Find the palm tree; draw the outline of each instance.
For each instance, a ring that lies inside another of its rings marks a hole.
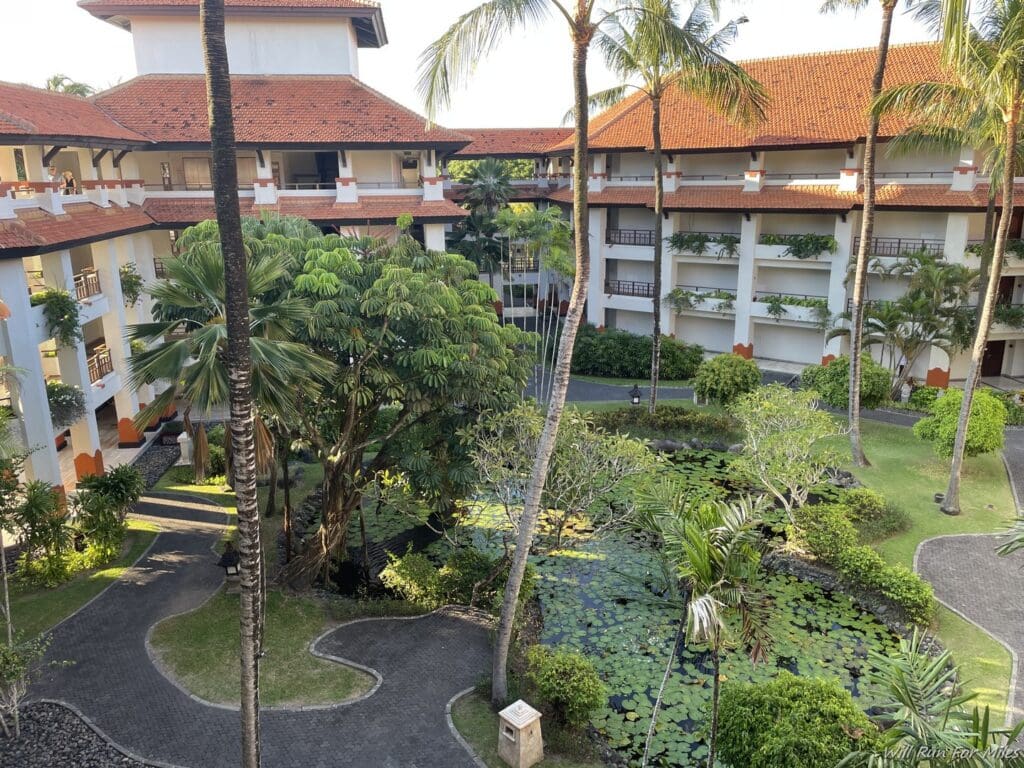
[[[850,342],[849,417],[852,461],[858,466],[867,467],[870,463],[864,451],[860,427],[860,393],[866,282],[874,230],[876,191],[875,165],[880,119],[877,113],[871,111],[865,143],[863,172],[864,198],[860,237],[854,272]],[[893,17],[898,0],[881,0],[882,22],[876,67],[871,86],[872,102],[882,91],[887,63]],[[843,9],[859,10],[869,5],[872,0],[827,0],[822,7],[822,12],[833,12]]]
[[[721,673],[721,653],[732,639],[728,621],[731,616],[740,616],[741,641],[755,662],[767,658],[770,641],[766,627],[767,605],[764,593],[759,589],[759,567],[764,541],[758,529],[759,521],[755,518],[762,501],[747,498],[735,503],[718,502],[688,503],[683,492],[672,492],[670,504],[647,517],[647,525],[663,540],[662,553],[678,580],[685,595],[686,632],[690,641],[709,646],[713,671],[712,708],[708,741],[709,747],[708,768],[715,765]]]
[[[570,304],[562,334],[547,415],[525,500],[517,543],[503,600],[494,653],[491,697],[494,704],[504,704],[508,694],[506,667],[518,598],[537,525],[543,488],[555,442],[568,388],[572,351],[584,308],[590,272],[588,209],[587,205],[588,165],[588,86],[586,68],[590,46],[600,21],[596,11],[596,0],[486,0],[476,8],[464,14],[422,54],[419,87],[431,119],[450,102],[453,87],[468,78],[477,63],[502,37],[527,24],[548,22],[554,15],[566,21],[573,45],[573,76],[576,113],[574,151],[574,218],[576,269]]]
[[[56,74],[47,79],[45,86],[46,90],[83,97],[87,97],[93,95],[96,91],[96,89],[85,83],[75,81],[63,74]]]
[[[711,28],[717,17],[717,0],[696,0],[687,18],[681,24],[674,0],[641,0],[640,7],[609,22],[597,41],[609,67],[622,81],[621,85],[593,95],[590,100],[591,107],[606,108],[618,103],[635,90],[650,102],[652,115],[651,128],[654,158],[654,271],[651,376],[649,409],[652,414],[656,410],[662,330],[661,326],[664,190],[661,105],[663,98],[674,89],[695,97],[729,118],[747,124],[763,119],[767,98],[765,90],[745,70],[721,56],[721,51],[735,39],[738,27],[746,18],[733,20],[716,31]]]
[[[244,768],[259,768],[261,761],[259,705],[259,661],[262,651],[262,603],[263,567],[256,485],[256,460],[252,392],[252,368],[246,250],[244,246],[238,194],[237,164],[230,75],[224,28],[224,0],[201,0],[200,17],[205,69],[213,166],[214,199],[224,266],[224,311],[227,341],[226,350],[230,406],[230,424],[240,559],[240,587],[242,764]]]
[[[1015,163],[1004,160],[1018,155],[1021,109],[1024,98],[1024,4],[1018,0],[991,0],[974,8],[968,0],[922,0],[918,12],[942,34],[943,62],[950,75],[950,82],[929,82],[895,88],[878,100],[874,112],[912,113],[927,123],[968,127],[975,147],[995,137],[996,166],[1001,172],[1001,208],[986,288],[974,338],[952,458],[950,480],[941,508],[943,512],[953,515],[960,513],[959,491],[970,412],[994,315],[1013,211]],[[993,126],[993,118],[1001,122],[1001,130]],[[971,12],[979,14],[972,23]]]
[[[504,162],[491,158],[485,158],[472,166],[466,177],[469,188],[466,193],[465,201],[473,211],[483,210],[492,217],[501,209],[507,205],[512,194],[509,171]]]

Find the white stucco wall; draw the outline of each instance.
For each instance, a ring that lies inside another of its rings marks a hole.
[[[608,310],[614,320],[614,327],[623,330],[638,334],[649,335],[653,324],[653,315],[651,314],[619,309]]]
[[[765,153],[765,169],[768,174],[810,172],[814,173],[831,172],[838,176],[839,170],[844,165],[846,154],[844,150],[838,149],[823,150],[769,151]]]
[[[889,151],[888,146],[883,145],[877,159],[877,173],[882,176],[887,172],[926,171],[933,171],[943,173],[951,173],[959,158],[951,154],[940,152],[916,152],[912,155],[902,154],[895,154]]]
[[[710,154],[704,154],[682,155],[677,158],[677,166],[685,176],[700,175],[728,175],[739,174],[748,168],[750,157],[748,153],[714,153]]]
[[[723,289],[735,292],[737,285],[737,278],[738,272],[735,260],[715,262],[712,256],[707,263],[686,262],[678,264],[677,279],[677,284],[682,285]]]
[[[740,234],[741,228],[742,215],[738,213],[695,213],[681,212],[675,214],[675,232],[720,232]]]
[[[608,279],[647,282],[653,282],[653,265],[649,263],[617,259],[608,259],[606,265]]]
[[[354,176],[361,182],[391,182],[400,178],[398,170],[396,169],[395,154],[387,151],[355,151],[350,153],[349,160],[352,167]]]
[[[804,214],[766,214],[762,215],[761,234],[776,234],[781,235],[794,234],[798,235],[813,233],[827,235],[834,235],[836,217],[831,214],[824,215]]]
[[[351,20],[335,17],[292,19],[282,16],[241,17],[229,16],[226,22],[226,35],[230,67],[233,74],[350,74],[358,77],[358,49]],[[139,16],[131,19],[137,70],[140,75],[156,73],[200,73],[204,70],[198,16]]]
[[[945,240],[948,214],[943,213],[888,211],[877,211],[875,222],[875,237],[888,237],[934,239]]]
[[[804,363],[820,363],[824,341],[824,333],[816,329],[808,329],[788,326],[773,322],[755,323],[753,339],[755,358]]]
[[[829,272],[822,269],[799,269],[763,267],[758,270],[755,290],[759,292],[770,292],[827,296],[829,291]]]
[[[610,210],[610,228],[644,230],[653,230],[655,221],[654,214],[649,208],[619,208]]]
[[[709,351],[714,352],[732,352],[734,329],[734,318],[730,315],[723,315],[722,318],[688,315],[684,317],[677,317],[675,321],[675,335],[677,339],[689,343],[699,344]]]
[[[645,152],[635,152],[633,153],[622,153],[609,155],[610,165],[608,172],[614,176],[649,176],[654,174],[653,156]]]

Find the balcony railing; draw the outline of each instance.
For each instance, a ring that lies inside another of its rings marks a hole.
[[[895,238],[879,237],[873,239],[869,251],[870,255],[881,257],[896,257],[912,253],[923,252],[941,256],[944,251],[945,240],[935,239]],[[854,254],[859,250],[861,237],[854,237],[853,246]]]
[[[837,180],[839,177],[839,171],[829,171],[827,172],[795,172],[783,173],[779,172],[773,173],[771,172],[765,173],[765,180]]]
[[[647,298],[654,298],[654,283],[637,281],[609,280],[605,280],[605,291],[607,294]]]
[[[371,182],[357,181],[358,189],[369,190],[377,189],[382,190],[411,189],[419,189],[423,185],[418,181],[377,181]]]
[[[166,266],[162,258],[155,258],[153,263],[154,265],[154,274],[157,279],[165,279],[167,276]]]
[[[284,190],[298,191],[303,190],[336,190],[337,182],[292,182],[290,183],[285,183],[282,188]]]
[[[86,269],[79,273],[74,275],[73,278],[76,295],[79,300],[84,300],[101,293],[102,291],[98,275],[94,269]]]
[[[653,230],[618,229],[610,229],[606,231],[606,243],[610,245],[640,246],[653,247],[655,239],[655,234]]]
[[[746,178],[742,172],[738,174],[683,174],[678,178],[683,181],[734,181],[741,182]]]
[[[654,181],[654,175],[625,175],[613,174],[608,176],[608,181],[645,183]]]
[[[506,272],[521,273],[537,272],[539,269],[539,260],[535,255],[529,256],[517,256],[513,257],[507,266]]]
[[[90,382],[94,384],[100,381],[106,376],[112,373],[114,369],[109,350],[102,348],[97,351],[87,359],[87,365]]]

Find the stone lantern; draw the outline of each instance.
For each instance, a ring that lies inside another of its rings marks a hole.
[[[500,758],[512,768],[530,768],[543,760],[543,744],[540,721],[541,713],[522,700],[518,700],[499,713],[498,753]]]

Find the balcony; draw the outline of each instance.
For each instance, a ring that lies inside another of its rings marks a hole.
[[[926,253],[930,255],[942,256],[944,252],[945,241],[940,239],[898,238],[877,237],[872,239],[869,249],[869,254],[876,257],[891,258],[914,253]],[[861,240],[859,236],[853,239],[853,250],[854,256],[859,251]]]
[[[641,298],[654,298],[654,284],[650,282],[615,280],[605,280],[605,293],[611,295],[627,296]]]
[[[771,291],[757,291],[754,295],[754,302],[752,306],[752,315],[756,317],[770,318],[777,322],[783,319],[804,323],[824,324],[829,317],[828,298],[822,295],[790,293]]]
[[[363,181],[358,181],[357,184],[360,191],[369,190],[413,190],[422,188],[422,182],[418,180],[416,181],[402,180],[400,181],[373,181],[369,182]],[[331,185],[332,190],[335,185]]]
[[[653,247],[655,243],[655,234],[653,230],[617,229],[610,229],[606,231],[606,244],[611,245],[615,245],[649,247]]]
[[[517,255],[512,257],[510,261],[504,266],[503,272],[506,278],[512,273],[535,273],[539,271],[540,263],[536,255]]]
[[[153,262],[154,268],[154,274],[157,279],[166,279],[167,275],[166,266],[162,258],[154,258]]]
[[[83,301],[97,295],[101,294],[102,290],[97,272],[93,269],[89,268],[73,276],[73,279],[76,295],[79,301]]]
[[[94,348],[93,352],[87,359],[87,364],[89,379],[92,384],[97,384],[104,378],[113,373],[114,369],[112,360],[108,348],[104,345]]]

